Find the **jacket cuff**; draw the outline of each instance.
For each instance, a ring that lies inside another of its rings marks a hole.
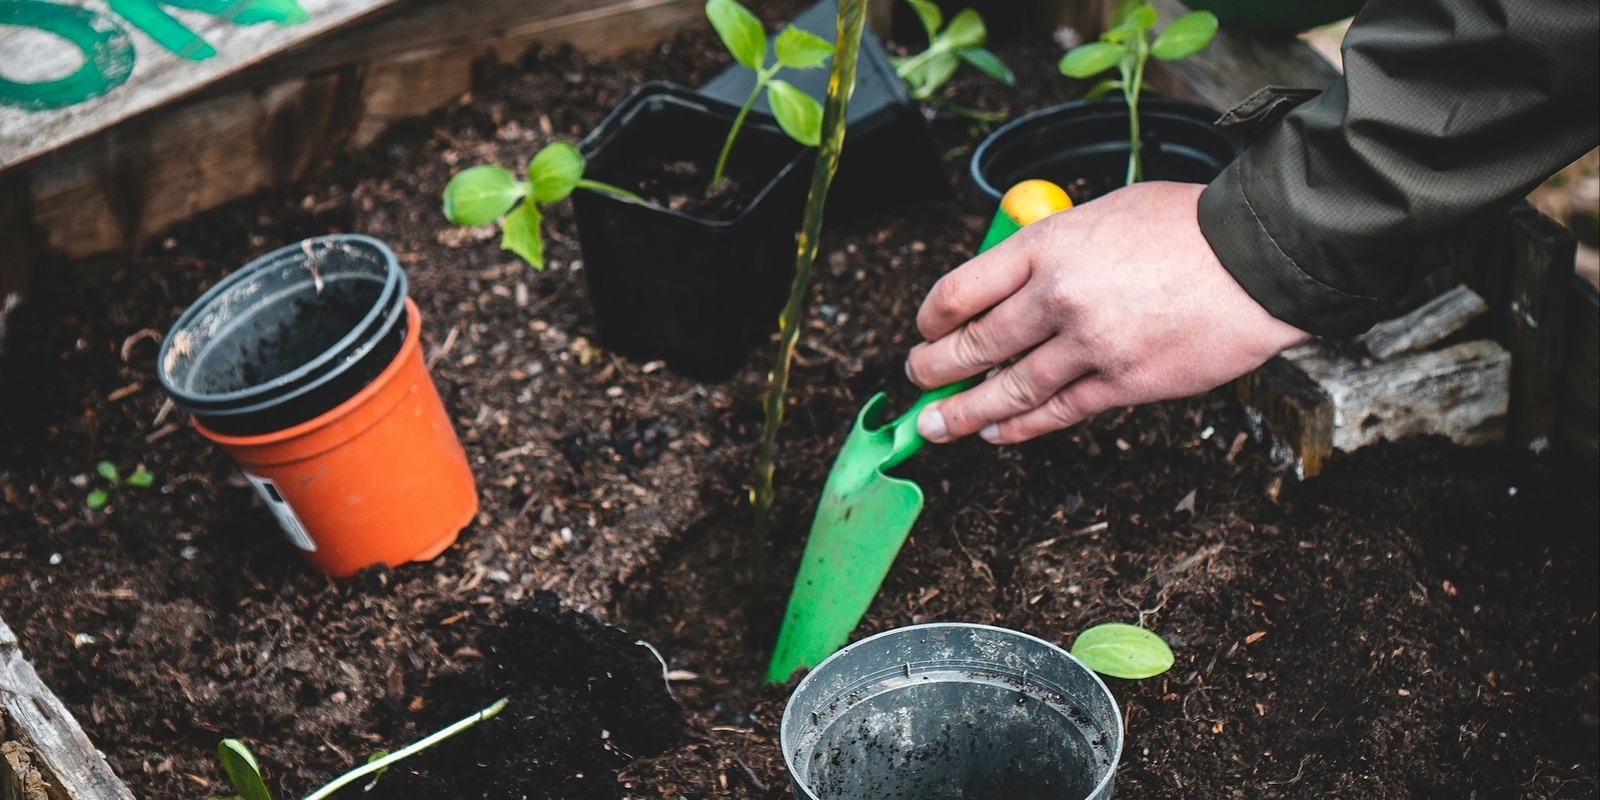
[[[1275,317],[1305,331],[1319,336],[1355,336],[1387,316],[1393,307],[1389,300],[1350,294],[1328,285],[1304,271],[1283,249],[1258,214],[1245,190],[1244,160],[1233,162],[1201,194],[1198,206],[1198,221],[1202,232],[1224,268],[1254,300]]]

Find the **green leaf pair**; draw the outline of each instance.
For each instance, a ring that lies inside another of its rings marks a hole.
[[[115,464],[107,460],[101,460],[95,464],[95,472],[110,484],[112,489],[125,485],[136,488],[147,488],[153,484],[153,474],[149,472],[141,465],[125,478],[121,475]],[[100,510],[108,504],[110,499],[110,491],[103,488],[95,488],[88,493],[85,500],[86,507],[91,510]]]
[[[527,182],[520,181],[508,170],[497,165],[478,165],[454,175],[445,188],[443,200],[444,215],[453,223],[470,226],[485,225],[502,218],[502,248],[516,253],[536,269],[544,269],[541,229],[542,214],[538,206],[563,200],[580,187],[635,201],[642,200],[637,195],[613,186],[584,178],[586,160],[576,147],[566,142],[554,142],[540,150],[530,161],[526,170]]]
[[[788,82],[774,78],[780,69],[808,70],[822,67],[832,54],[833,48],[827,41],[811,33],[789,26],[780,32],[774,43],[774,64],[767,65],[767,40],[763,24],[750,10],[734,0],[708,0],[705,12],[715,31],[737,63],[755,72],[757,80],[751,95],[739,112],[726,138],[712,177],[713,186],[724,178],[728,156],[750,109],[764,90],[774,118],[785,134],[802,145],[813,147],[820,143],[823,110],[819,102]]]
[[[1209,44],[1216,34],[1218,25],[1216,17],[1209,11],[1190,12],[1177,19],[1151,41],[1150,34],[1159,20],[1157,13],[1147,0],[1123,0],[1113,17],[1111,27],[1096,41],[1081,45],[1064,54],[1058,65],[1059,72],[1069,77],[1085,79],[1115,67],[1120,73],[1120,79],[1100,82],[1085,95],[1085,99],[1095,99],[1115,90],[1121,91],[1129,111],[1129,156],[1126,183],[1131,184],[1143,178],[1138,106],[1139,93],[1150,89],[1144,78],[1145,66],[1150,55],[1166,62],[1181,59],[1197,53]]]
[[[1011,69],[993,53],[984,47],[987,39],[986,26],[980,15],[971,8],[960,10],[945,27],[941,9],[931,0],[908,0],[928,36],[929,46],[922,53],[894,60],[898,76],[905,80],[916,100],[927,100],[951,78],[961,63],[967,63],[992,78],[1008,85],[1015,84],[1015,76]]]
[[[1107,623],[1091,627],[1079,634],[1071,650],[1072,655],[1095,672],[1118,678],[1134,680],[1149,678],[1163,673],[1172,667],[1175,661],[1172,651],[1165,641],[1149,630],[1125,623]]]

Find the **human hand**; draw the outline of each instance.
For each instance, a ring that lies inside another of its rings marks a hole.
[[[1006,365],[977,386],[927,407],[918,418],[918,431],[931,442],[945,442],[977,432],[992,443],[1015,443],[1070,426],[1105,409],[1199,394],[1251,371],[1282,350],[1309,339],[1310,335],[1272,316],[1254,301],[1220,264],[1200,230],[1195,212],[1203,185],[1160,182],[1138,183],[1031,225],[940,279],[927,296],[916,320],[926,342],[913,347],[905,367],[912,381],[925,388],[941,386]]]

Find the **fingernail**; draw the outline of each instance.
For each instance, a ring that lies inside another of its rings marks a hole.
[[[936,408],[928,408],[921,413],[918,420],[918,431],[925,439],[935,442],[943,442],[948,436],[948,431],[942,413]]]
[[[985,440],[993,444],[997,444],[1000,437],[1000,433],[997,424],[989,424],[981,430],[979,435]]]

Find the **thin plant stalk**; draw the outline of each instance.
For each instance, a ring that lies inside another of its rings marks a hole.
[[[865,19],[867,0],[840,0],[837,20],[836,41],[825,103],[821,139],[798,241],[795,277],[780,318],[780,342],[763,402],[764,420],[751,497],[754,514],[752,538],[752,576],[757,598],[765,586],[771,505],[773,501],[774,455],[776,441],[783,419],[790,369],[802,320],[809,279],[818,250],[826,198],[840,159],[846,131],[846,111],[855,86],[858,49]]]
[[[1140,34],[1134,37],[1138,53],[1132,57],[1134,64],[1131,79],[1124,61],[1122,88],[1129,114],[1130,152],[1125,184],[1131,185],[1143,179],[1140,119],[1138,105],[1142,87],[1144,70],[1149,45],[1144,35]]]
[[[775,64],[768,69],[756,71],[757,80],[752,92],[735,117],[721,149],[712,175],[711,186],[717,186],[722,182],[726,166],[735,141],[748,115],[771,79],[782,65]]]
[[[584,178],[577,181],[576,188],[586,189],[619,198],[641,203],[646,202],[643,197],[633,192],[611,184],[596,180]]]
[[[324,800],[346,786],[368,775],[384,769],[392,764],[429,748],[466,730],[471,727],[500,713],[507,704],[509,698],[502,698],[493,704],[421,740],[381,758],[372,761],[348,772],[307,796],[304,800]]]

